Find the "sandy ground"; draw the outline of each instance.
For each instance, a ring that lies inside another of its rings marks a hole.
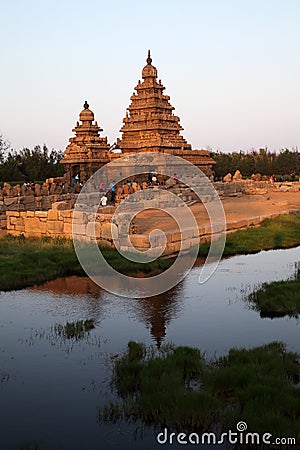
[[[241,221],[244,219],[249,219],[261,216],[266,217],[294,211],[300,211],[300,192],[289,192],[271,191],[264,195],[244,195],[241,197],[227,197],[222,200],[222,204],[224,209],[227,222]],[[146,211],[138,215],[135,221],[138,227],[139,233],[146,234],[152,230],[158,228],[165,231],[174,231],[178,230],[175,221],[169,217],[166,213],[157,210]],[[204,226],[209,225],[209,219],[204,204],[197,203],[190,206],[199,226]],[[182,208],[179,208],[178,215],[186,214]]]

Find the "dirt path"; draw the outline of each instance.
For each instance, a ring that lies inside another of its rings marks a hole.
[[[300,211],[300,192],[290,192],[270,191],[264,195],[244,195],[241,197],[228,197],[221,200],[225,213],[227,223],[237,222],[259,217],[269,217],[294,211]],[[138,215],[135,221],[141,234],[147,234],[152,230],[158,228],[165,231],[177,231],[178,229],[174,220],[169,217],[165,212],[157,210],[148,210]],[[209,226],[209,219],[206,210],[203,204],[197,203],[190,207],[196,219],[199,226]],[[183,216],[184,210],[179,208],[178,214]]]

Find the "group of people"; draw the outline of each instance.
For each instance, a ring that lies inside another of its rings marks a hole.
[[[279,179],[276,179],[275,174],[272,174],[269,179],[270,182],[272,183],[277,181]],[[294,173],[293,171],[290,175],[290,181],[295,181],[296,177],[295,171]],[[279,181],[282,182],[286,181],[285,180],[285,176],[283,173],[280,177]]]
[[[100,206],[106,206],[109,204],[114,205],[117,201],[117,203],[129,196],[129,195],[139,191],[147,189],[147,188],[159,185],[163,185],[165,182],[164,178],[159,180],[157,175],[154,173],[150,173],[147,181],[138,182],[137,180],[129,181],[124,182],[123,184],[112,182],[109,184],[109,188],[106,190],[104,186],[104,183],[100,182],[99,189],[103,194],[100,200]],[[176,174],[174,174],[174,180],[177,180]]]

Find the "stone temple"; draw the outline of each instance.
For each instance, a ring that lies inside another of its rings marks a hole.
[[[193,150],[191,146],[180,133],[182,129],[178,118],[173,112],[174,108],[169,102],[170,97],[163,94],[165,88],[157,77],[157,69],[153,66],[150,51],[148,51],[147,63],[142,72],[143,82],[139,81],[131,98],[131,102],[127,110],[121,130],[122,136],[113,146],[108,145],[107,138],[99,135],[102,130],[94,120],[94,115],[86,101],[83,110],[79,116],[79,121],[73,130],[75,137],[70,138],[69,143],[65,151],[65,156],[61,162],[65,168],[65,177],[67,182],[71,183],[73,178],[78,177],[83,184],[95,172],[105,164],[127,154],[143,152],[160,152],[179,156],[198,167],[208,176],[212,174],[215,162],[210,156],[209,150]]]

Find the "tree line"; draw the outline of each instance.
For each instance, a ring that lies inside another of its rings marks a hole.
[[[278,153],[270,151],[266,148],[262,148],[248,152],[241,151],[228,153],[220,152],[211,152],[211,155],[216,162],[214,169],[216,178],[220,179],[229,173],[234,174],[236,170],[240,171],[244,177],[251,177],[251,175],[259,173],[262,175],[270,176],[274,174],[277,176],[285,175],[286,180],[291,174],[300,175],[300,154],[297,149],[283,149]],[[18,152],[10,148],[10,146],[0,134],[0,182],[10,182],[14,181],[25,182],[42,181],[47,178],[63,176],[64,172],[64,168],[59,162],[65,154],[61,151],[49,150],[46,145],[41,146],[37,145],[33,149],[25,148]]]
[[[290,150],[288,149],[283,149],[278,153],[270,151],[266,148],[260,148],[262,149],[250,151],[246,153],[242,151],[238,152],[225,153],[221,152],[212,152],[211,155],[216,162],[214,169],[216,178],[221,178],[229,173],[234,174],[236,170],[239,170],[244,177],[251,177],[251,175],[259,173],[268,176],[274,175],[279,176],[284,175],[286,178],[292,174],[299,175],[300,171],[300,154],[297,149]]]
[[[0,182],[10,182],[14,181],[23,182],[29,182],[42,181],[47,178],[63,176],[64,172],[64,168],[59,162],[63,156],[63,152],[54,150],[55,149],[49,150],[46,145],[41,146],[37,144],[33,149],[25,148],[18,152],[10,148],[10,146],[0,134]]]

